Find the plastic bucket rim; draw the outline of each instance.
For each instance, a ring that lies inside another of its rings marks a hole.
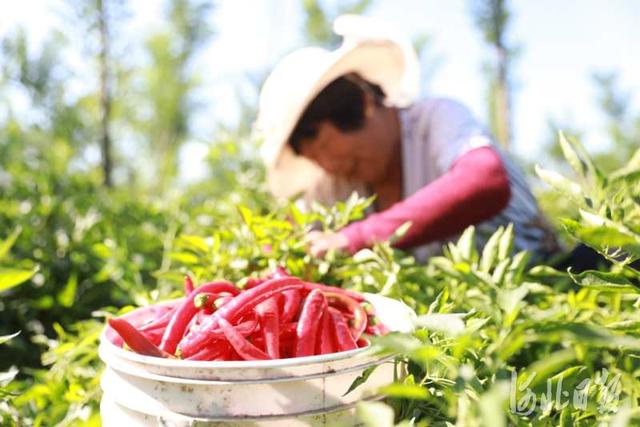
[[[306,381],[338,375],[349,374],[358,371],[362,371],[373,366],[378,366],[393,361],[397,354],[383,356],[380,359],[370,360],[365,363],[348,367],[344,369],[327,372],[320,372],[307,375],[283,377],[242,380],[214,380],[168,376],[146,371],[143,369],[125,365],[116,366],[112,365],[108,365],[109,369],[120,372],[124,374],[148,380],[178,384],[209,385],[244,385]]]
[[[106,326],[100,337],[100,347],[104,347],[106,351],[112,352],[124,359],[148,365],[155,365],[165,367],[196,368],[229,369],[242,369],[253,368],[257,369],[266,368],[280,368],[327,363],[359,356],[363,357],[375,354],[372,350],[372,345],[351,350],[320,355],[253,361],[200,361],[181,359],[174,359],[146,356],[126,350],[113,344],[105,335]]]

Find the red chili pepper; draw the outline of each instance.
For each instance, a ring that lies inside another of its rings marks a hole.
[[[301,289],[303,285],[300,279],[291,277],[283,278],[269,280],[256,287],[246,291],[239,295],[219,309],[214,316],[217,318],[224,318],[231,322],[235,321],[237,318],[253,309],[256,305],[270,298],[280,292],[290,289]]]
[[[256,318],[252,320],[249,320],[242,322],[235,326],[236,331],[245,337],[249,336],[255,332],[258,328],[259,324]],[[220,328],[210,331],[210,337],[217,339],[224,339],[225,336],[222,330]]]
[[[228,293],[224,293],[225,297],[221,297],[222,293],[200,292],[195,296],[194,301],[194,306],[198,309],[210,314],[214,312],[218,308],[216,303],[219,299],[226,298],[231,298]]]
[[[316,354],[328,354],[332,353],[336,351],[336,347],[333,328],[333,320],[330,312],[329,311],[329,306],[327,305],[323,311],[321,331],[318,335],[319,338],[316,345]]]
[[[231,296],[223,296],[225,297],[220,297],[218,298],[213,302],[215,309],[219,309],[220,308],[227,303],[233,299],[233,297]]]
[[[169,322],[171,318],[174,314],[177,308],[178,307],[173,307],[172,309],[164,313],[164,314],[150,322],[138,328],[138,330],[142,332],[160,330],[164,331]]]
[[[127,321],[123,324],[117,319],[109,322],[119,335],[109,331],[116,338],[113,342],[126,342],[133,351],[157,357],[173,357],[173,352],[188,360],[259,360],[276,358],[305,356],[349,350],[368,345],[368,339],[361,337],[363,331],[372,334],[383,334],[388,332],[373,314],[373,307],[359,303],[365,300],[362,295],[348,290],[316,283],[305,282],[290,275],[283,267],[279,267],[265,279],[249,279],[247,288],[242,292],[228,282],[211,282],[193,290],[173,307],[168,304],[152,309],[157,318],[137,329]],[[188,275],[185,279],[185,290],[189,291],[194,284]]]
[[[361,348],[369,346],[369,341],[363,338],[360,338],[357,342],[358,349],[359,348]]]
[[[187,295],[187,296],[193,292],[194,288],[194,284],[190,276],[188,275],[186,275],[184,285],[185,295]]]
[[[291,336],[289,337],[282,337],[280,341],[280,350],[281,358],[290,358],[294,357],[295,349],[295,336]]]
[[[171,355],[163,351],[152,343],[132,325],[127,320],[120,318],[110,318],[108,321],[109,325],[120,335],[130,349],[139,354],[156,357],[171,357]]]
[[[280,329],[282,337],[283,336],[292,335],[290,336],[295,336],[298,322],[292,322],[284,324]]]
[[[345,295],[333,292],[323,292],[330,306],[346,310],[349,315],[350,319],[348,324],[355,342],[357,341],[364,331],[367,326],[367,315],[365,310],[360,303]]]
[[[361,304],[368,316],[374,316],[375,314],[375,309],[373,305],[370,302],[366,301],[365,301],[361,303]]]
[[[159,346],[163,335],[164,330],[162,329],[155,329],[153,330],[143,331],[139,331],[143,336],[147,338],[150,342],[157,346]]]
[[[243,286],[242,287],[243,290],[246,290],[251,289],[259,285],[265,281],[264,279],[255,278],[253,277],[249,277],[251,278],[247,278]]]
[[[230,346],[226,342],[222,341],[216,341],[213,345],[207,346],[202,349],[202,350],[186,359],[184,360],[196,360],[203,361],[222,360],[226,360],[228,356],[230,350]]]
[[[145,323],[138,325],[134,319],[126,319],[140,331],[160,329],[164,330],[166,326],[178,307],[184,302],[185,298],[179,298],[179,299],[164,303],[161,305],[148,307],[155,313],[155,317],[150,320],[147,319]]]
[[[314,354],[316,339],[324,310],[327,304],[326,300],[322,292],[318,289],[314,289],[309,294],[304,302],[297,327],[296,336],[295,357],[305,356],[309,356]]]
[[[316,283],[310,282],[305,282],[305,289],[311,290],[316,288],[321,290],[324,292],[333,292],[345,295],[357,301],[357,302],[361,302],[365,301],[364,296],[356,292],[343,288]]]
[[[272,297],[256,306],[256,311],[259,317],[262,330],[262,334],[265,344],[266,351],[270,358],[275,359],[280,358],[279,345],[280,332],[279,327],[280,325],[278,305],[275,297]]]
[[[253,345],[244,337],[224,318],[220,318],[218,323],[229,343],[238,354],[245,360],[268,360],[269,356],[264,352]]]
[[[357,345],[355,341],[352,336],[348,326],[339,310],[329,306],[329,311],[333,319],[335,335],[337,347],[337,351],[342,351],[351,350],[357,348]]]
[[[287,323],[295,319],[300,309],[300,304],[302,297],[299,290],[294,289],[282,292],[284,299],[284,304],[282,312],[282,315],[280,319],[281,323]]]
[[[208,318],[198,330],[185,336],[180,342],[179,348],[181,353],[186,356],[193,354],[201,348],[209,339],[208,333],[216,328],[218,323],[219,319],[223,318],[230,322],[234,322],[240,317],[253,309],[256,305],[280,292],[289,289],[299,289],[303,287],[303,283],[297,278],[289,277],[269,280],[254,288],[245,291],[234,298],[215,312],[212,316]]]
[[[228,292],[232,294],[238,294],[239,290],[232,284],[226,281],[217,281],[208,283],[197,288],[186,298],[184,302],[176,311],[165,330],[160,346],[161,349],[171,354],[174,354],[177,346],[184,334],[193,316],[197,313],[198,309],[194,304],[194,300],[197,295],[203,292]]]
[[[387,334],[390,332],[388,328],[383,324],[382,323],[378,323],[376,324],[372,324],[367,326],[366,331],[365,329],[366,334],[371,335],[382,336]]]

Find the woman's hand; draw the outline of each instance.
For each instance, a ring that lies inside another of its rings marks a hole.
[[[306,239],[308,251],[313,257],[322,257],[330,250],[347,251],[348,247],[348,240],[346,236],[341,233],[316,231],[312,231],[307,234]]]

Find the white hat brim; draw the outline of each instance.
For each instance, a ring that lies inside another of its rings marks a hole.
[[[350,73],[356,73],[366,80],[379,85],[385,93],[387,105],[400,107],[408,105],[415,97],[417,90],[417,69],[417,60],[407,55],[406,48],[392,40],[362,40],[355,43],[345,44],[325,57],[322,65],[316,67],[304,76],[305,96],[295,95],[296,100],[285,109],[276,112],[268,120],[278,125],[263,133],[264,138],[261,153],[267,167],[267,180],[269,189],[276,197],[288,198],[315,186],[321,181],[331,179],[323,170],[314,163],[303,157],[295,154],[287,142],[294,128],[310,102],[330,83],[340,77]],[[262,115],[270,106],[263,103],[261,98],[260,110]],[[262,120],[258,117],[258,127]]]

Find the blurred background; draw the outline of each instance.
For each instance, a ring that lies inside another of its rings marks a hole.
[[[581,140],[605,171],[622,165],[640,144],[640,2],[633,0],[530,1],[484,0],[398,0],[394,1],[264,0],[209,1],[197,0],[130,1],[126,0],[23,0],[0,2],[0,337],[22,331],[1,348],[0,367],[0,386],[13,377],[21,379],[10,386],[21,391],[10,409],[1,400],[7,389],[0,388],[0,411],[13,411],[13,418],[49,425],[81,419],[97,422],[98,363],[94,348],[103,320],[90,320],[100,308],[149,303],[178,289],[183,272],[176,271],[175,264],[190,261],[174,251],[177,235],[211,235],[242,206],[265,213],[275,206],[262,185],[264,174],[251,133],[260,85],[273,65],[290,50],[311,44],[334,48],[338,42],[331,33],[330,22],[340,13],[360,13],[381,18],[406,31],[420,55],[423,94],[453,97],[468,105],[492,130],[497,139],[529,172],[535,163],[562,169],[556,138],[559,128]],[[537,184],[532,173],[528,174],[549,217],[574,213],[565,201]]]
[[[613,158],[626,158],[627,151],[615,145],[636,137],[640,110],[640,55],[634,53],[640,45],[640,5],[634,0],[550,2],[460,0],[444,2],[411,0],[389,1],[311,1],[303,0],[210,2],[198,1],[131,2],[123,0],[81,1],[27,0],[3,7],[0,17],[0,36],[2,40],[2,123],[16,121],[25,125],[44,125],[47,120],[76,120],[75,127],[85,133],[72,142],[76,166],[88,169],[98,167],[107,152],[111,160],[108,181],[118,183],[129,182],[132,177],[156,181],[154,168],[163,168],[163,180],[174,175],[188,183],[207,177],[206,157],[212,143],[226,132],[246,133],[254,117],[259,85],[273,65],[289,51],[308,44],[335,46],[338,42],[330,32],[331,19],[343,12],[357,12],[381,18],[406,31],[419,52],[423,69],[423,94],[454,97],[467,104],[516,155],[531,161],[549,155],[557,128],[579,134],[588,148]],[[47,118],[47,111],[65,105],[67,117]],[[105,133],[110,143],[107,151]]]

